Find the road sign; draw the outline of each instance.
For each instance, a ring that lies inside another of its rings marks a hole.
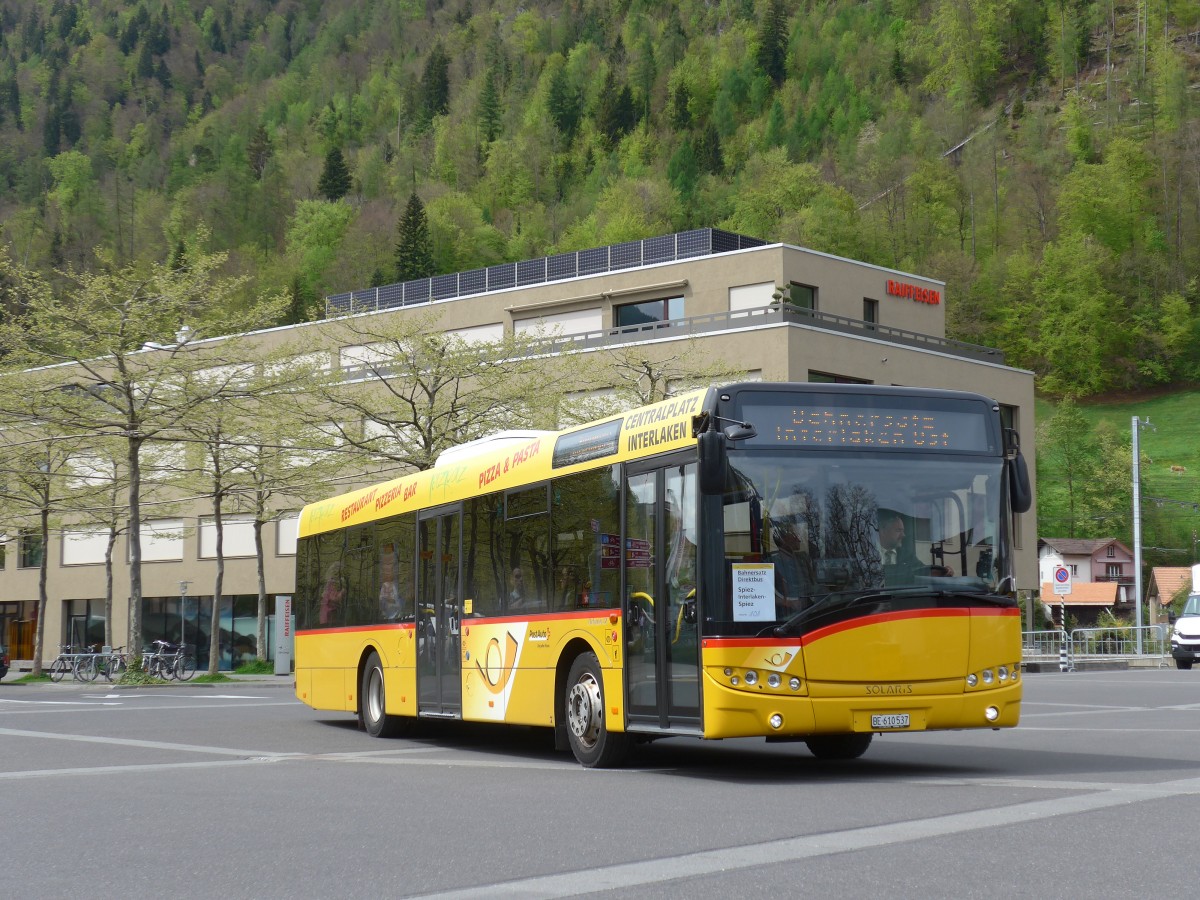
[[[1072,583],[1071,572],[1068,567],[1062,565],[1058,565],[1054,567],[1053,573],[1054,595],[1069,595],[1072,591]]]

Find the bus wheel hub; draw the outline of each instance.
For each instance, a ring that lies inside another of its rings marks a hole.
[[[569,695],[567,713],[569,727],[577,739],[586,744],[593,744],[598,738],[602,725],[603,708],[599,684],[589,674],[579,680],[572,688]]]

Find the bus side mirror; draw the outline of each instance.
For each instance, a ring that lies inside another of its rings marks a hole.
[[[699,465],[699,485],[701,493],[706,495],[723,494],[725,486],[725,468],[726,464],[725,437],[720,431],[714,429],[701,432],[698,437]]]
[[[1016,513],[1025,513],[1032,507],[1032,494],[1027,467],[1022,455],[1018,452],[1009,462],[1009,485],[1012,510]]]

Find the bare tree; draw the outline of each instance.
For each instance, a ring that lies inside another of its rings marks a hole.
[[[683,391],[716,383],[734,381],[744,377],[746,371],[715,357],[694,338],[683,342],[664,345],[633,344],[587,354],[576,354],[560,361],[575,372],[576,390],[565,398],[561,418],[565,424],[581,423],[623,410],[657,402]]]
[[[411,470],[431,469],[439,454],[450,447],[505,429],[551,427],[568,375],[548,361],[544,342],[538,335],[507,335],[495,341],[475,343],[439,330],[437,317],[362,316],[340,322],[335,336],[343,345],[341,370],[319,390],[313,423],[338,435],[346,444]]]

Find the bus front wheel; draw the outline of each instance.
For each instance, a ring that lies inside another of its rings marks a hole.
[[[363,671],[359,701],[360,710],[359,714],[361,723],[368,734],[374,737],[396,737],[404,728],[400,717],[388,715],[386,711],[386,699],[383,667],[378,653],[372,652]]]
[[[611,732],[606,728],[604,697],[601,670],[596,656],[591,651],[577,656],[570,669],[566,687],[565,706],[568,736],[571,749],[577,760],[586,767],[605,768],[621,765],[628,753],[630,743],[628,734]]]
[[[826,760],[851,760],[862,756],[868,748],[874,735],[870,733],[852,733],[850,734],[815,735],[806,739],[805,743],[812,754],[819,759]]]

